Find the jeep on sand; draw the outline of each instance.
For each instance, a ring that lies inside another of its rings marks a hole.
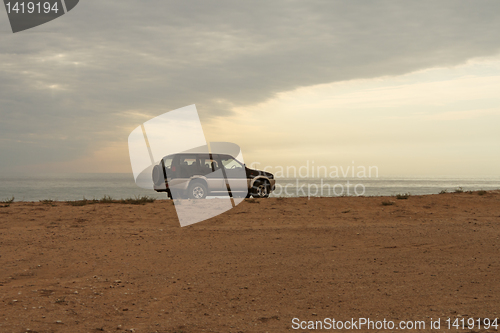
[[[152,174],[155,192],[167,192],[169,198],[179,198],[202,199],[208,196],[222,196],[243,197],[266,198],[275,188],[275,180],[272,173],[251,169],[228,154],[192,153],[179,153],[164,157],[159,164],[154,166]]]

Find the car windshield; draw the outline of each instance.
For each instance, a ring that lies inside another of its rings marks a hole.
[[[228,156],[221,156],[221,161],[223,165],[226,169],[238,169],[238,168],[242,169],[243,167],[243,165],[238,161],[232,157]]]

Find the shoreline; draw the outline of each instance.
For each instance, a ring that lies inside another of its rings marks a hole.
[[[173,199],[165,198],[155,198],[148,195],[139,196],[134,198],[130,197],[126,198],[114,198],[106,195],[100,199],[95,198],[91,199],[85,198],[73,200],[63,200],[43,199],[35,201],[23,200],[15,200],[15,196],[8,199],[0,200],[0,205],[19,203],[72,203],[86,201],[90,204],[105,204],[109,203],[134,204],[142,204],[141,202],[151,203],[157,201],[170,201]],[[277,197],[273,196],[268,198],[256,199],[256,200],[279,199],[306,199],[310,200],[315,199],[352,198],[391,198],[406,197],[405,199],[412,197],[432,196],[446,194],[460,194],[462,193],[484,195],[490,193],[500,193],[500,189],[488,190],[463,190],[459,188],[451,191],[444,190],[439,193],[425,194],[400,193],[392,195],[349,195],[327,196],[283,196]],[[216,197],[209,197],[208,200],[218,199]],[[137,200],[139,203],[129,203]],[[182,199],[185,200],[192,200],[190,199]]]

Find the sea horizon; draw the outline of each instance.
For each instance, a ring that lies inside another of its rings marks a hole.
[[[270,197],[326,197],[349,196],[393,196],[399,194],[420,195],[459,191],[495,190],[500,189],[500,176],[382,176],[375,178],[276,178],[276,188]],[[0,200],[5,201],[14,197],[14,201],[35,201],[46,200],[63,201],[89,199],[99,199],[106,196],[115,199],[122,199],[146,196],[161,200],[167,198],[165,193],[160,193],[137,186],[131,173],[44,173],[27,175],[20,173],[5,173],[0,176]]]

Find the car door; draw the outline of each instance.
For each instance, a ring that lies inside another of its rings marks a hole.
[[[246,175],[245,166],[230,155],[219,155],[221,163],[224,169],[230,188],[232,192],[242,192],[248,190],[247,185],[247,179]]]
[[[210,154],[200,154],[198,157],[200,170],[200,174],[206,178],[209,189],[209,191],[214,192],[219,192],[225,190],[224,179],[220,163],[214,155]]]

